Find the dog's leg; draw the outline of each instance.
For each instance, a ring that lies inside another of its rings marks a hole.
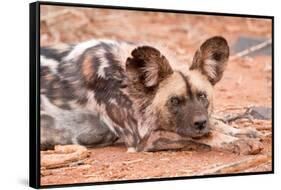
[[[40,148],[41,150],[52,149],[55,147],[53,146],[60,144],[60,145],[71,144],[71,134],[69,131],[62,129],[58,129],[55,127],[56,123],[57,122],[55,118],[50,115],[47,114],[42,112],[41,110],[40,120],[41,118],[40,137]]]
[[[262,136],[260,132],[253,128],[238,129],[224,123],[222,121],[211,118],[210,123],[211,121],[212,129],[212,134],[207,138],[200,139],[199,142],[208,144],[209,145],[213,147],[211,148],[226,150],[234,152],[241,154],[256,154],[260,152],[263,148],[262,143],[261,143],[259,138]]]
[[[262,144],[261,143],[258,139],[250,139],[252,138],[243,139],[225,134],[218,131],[213,130],[209,136],[196,140],[196,142],[205,144],[211,146],[213,150],[214,149],[219,150],[228,151],[240,154],[256,154],[260,152],[263,148]]]
[[[261,133],[254,128],[247,127],[247,128],[240,129],[232,127],[233,126],[228,125],[221,121],[214,118],[211,118],[210,120],[213,130],[218,131],[224,134],[241,138],[259,138],[263,135]]]
[[[240,139],[236,137],[232,136],[213,130],[209,136],[203,137],[199,139],[194,139],[186,137],[183,137],[175,133],[167,131],[154,131],[148,136],[144,139],[142,141],[137,147],[137,151],[150,151],[171,150],[210,150],[211,148],[215,150],[225,151],[232,152],[240,154],[255,154],[259,153],[263,149],[261,144],[258,140],[254,139]]]
[[[181,149],[188,150],[210,150],[211,147],[207,145],[200,143],[195,142],[195,141],[190,138],[181,136],[176,133],[167,131],[157,130],[159,131],[152,131],[150,135],[146,136],[137,147],[137,151],[146,151],[151,152],[165,150],[183,150]]]

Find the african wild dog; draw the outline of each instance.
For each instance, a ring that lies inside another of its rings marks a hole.
[[[229,48],[226,40],[222,37],[212,37],[204,42],[196,52],[190,67],[186,63],[181,63],[164,50],[145,44],[137,44],[117,41],[93,40],[74,45],[61,45],[41,48],[41,145],[43,149],[59,144],[79,144],[87,146],[104,146],[112,144],[119,138],[123,140],[129,151],[150,151],[182,148],[196,142],[219,147],[228,143],[236,142],[237,138],[228,136],[235,129],[220,129],[218,133],[211,129],[210,118],[212,111],[213,87],[222,77],[229,55]],[[210,134],[210,129],[213,134],[211,139],[199,138]]]

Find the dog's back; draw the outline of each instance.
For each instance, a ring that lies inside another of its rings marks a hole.
[[[124,89],[126,86],[126,76],[124,72],[126,54],[135,46],[133,44],[121,42],[91,40],[75,45],[58,45],[51,47],[41,47],[41,78],[40,82],[41,88],[41,141],[42,147],[49,147],[56,144],[70,144],[74,143],[88,145],[102,145],[111,143],[118,138],[114,124],[125,125],[124,119],[128,119],[128,114],[132,114],[130,110],[132,103]],[[128,110],[123,112],[117,112],[117,106],[123,107]]]

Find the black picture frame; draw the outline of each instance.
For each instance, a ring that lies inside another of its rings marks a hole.
[[[29,45],[29,55],[30,63],[29,67],[30,71],[29,82],[30,88],[29,95],[29,168],[29,185],[34,188],[49,188],[58,187],[81,186],[106,184],[129,183],[153,181],[174,180],[217,177],[226,177],[252,175],[269,174],[274,174],[274,16],[239,14],[229,13],[209,12],[178,10],[160,9],[152,8],[130,7],[95,5],[91,4],[69,3],[57,2],[37,1],[29,4],[29,37],[30,41]],[[258,18],[267,19],[271,20],[272,24],[272,89],[272,171],[256,172],[250,172],[234,174],[209,175],[201,176],[190,176],[154,179],[127,180],[119,181],[101,182],[83,183],[79,183],[59,185],[52,185],[42,186],[40,183],[40,5],[50,5],[59,6],[76,7],[99,8],[123,10],[146,11],[176,13],[180,13],[200,15],[225,16],[237,17]]]

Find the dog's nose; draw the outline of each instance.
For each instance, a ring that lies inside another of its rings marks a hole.
[[[205,115],[201,115],[199,116],[195,116],[193,122],[194,120],[194,126],[196,129],[203,130],[207,125],[207,117]]]

